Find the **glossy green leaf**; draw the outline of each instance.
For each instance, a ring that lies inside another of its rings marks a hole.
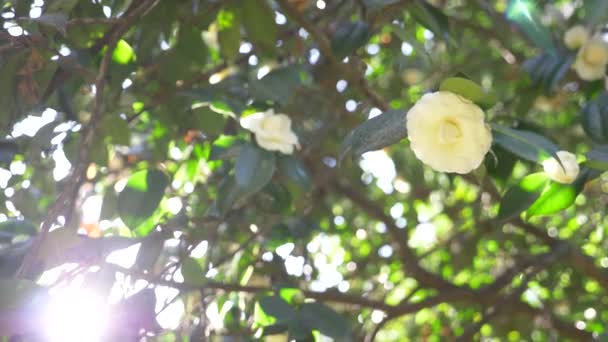
[[[509,220],[523,212],[539,198],[544,188],[549,182],[549,180],[545,173],[535,173],[525,177],[516,185],[508,189],[506,193],[502,197],[500,203],[499,212],[496,218],[497,221],[504,222]]]
[[[309,189],[311,185],[311,181],[309,173],[305,165],[299,159],[292,155],[281,155],[278,159],[279,168],[281,173],[300,186],[305,189]]]
[[[584,0],[585,19],[586,23],[590,26],[600,23],[600,21],[608,17],[608,2],[604,0]]]
[[[255,45],[257,50],[268,56],[273,56],[274,54],[278,28],[275,20],[273,20],[275,14],[266,0],[248,0],[242,2],[242,15],[243,25],[248,35],[248,36]]]
[[[25,235],[35,235],[38,231],[38,227],[30,221],[23,219],[16,219],[12,218],[7,220],[0,223],[0,232],[11,233],[9,234],[18,235],[22,234]]]
[[[536,46],[552,53],[556,51],[550,31],[542,24],[537,3],[535,1],[525,0],[510,0],[506,13],[507,18],[511,21],[515,22],[520,28]]]
[[[552,156],[559,150],[558,146],[556,145],[548,139],[536,133],[528,131],[512,129],[498,124],[492,124],[493,136],[494,142],[514,154],[522,158],[530,161],[539,163],[543,160]]]
[[[537,87],[549,92],[552,92],[556,90],[560,82],[566,75],[575,59],[576,54],[572,52],[567,52],[565,53],[560,51],[559,53],[544,52],[536,56],[525,61],[522,66],[529,74],[531,79]]]
[[[234,61],[238,55],[240,46],[241,36],[240,25],[241,27],[241,20],[240,11],[234,6],[228,6],[219,11],[217,18],[218,34],[218,39],[221,54],[229,61]]]
[[[135,53],[133,49],[129,43],[122,39],[117,42],[112,55],[112,59],[115,63],[123,65],[133,62],[136,58]]]
[[[424,0],[418,0],[413,3],[409,10],[412,15],[420,24],[428,29],[438,36],[447,41],[450,41],[449,24],[448,18],[441,10]]]
[[[548,215],[556,213],[569,207],[572,205],[588,180],[596,177],[597,173],[588,169],[582,169],[577,178],[572,184],[563,184],[556,182],[552,182],[545,189],[540,196],[529,208],[526,212],[527,217],[542,215]]]
[[[448,91],[462,96],[477,104],[492,105],[497,101],[496,95],[492,93],[488,93],[480,86],[476,83],[468,79],[460,77],[449,77],[451,78],[444,79],[440,85],[439,89],[442,91]]]
[[[295,309],[290,305],[281,297],[276,295],[274,296],[269,296],[260,298],[259,303],[264,312],[269,315],[275,317],[278,323],[286,323],[294,319],[295,319],[296,313]]]
[[[136,268],[142,271],[145,270],[152,270],[163,250],[164,244],[164,239],[160,236],[154,235],[156,234],[152,234],[143,240],[140,247],[136,258],[135,265]]]
[[[586,154],[587,159],[584,164],[589,167],[597,170],[608,171],[608,145],[602,145],[594,148]]]
[[[181,272],[185,283],[189,285],[195,286],[199,286],[204,285],[205,281],[205,275],[201,265],[198,261],[190,257],[185,257],[181,265]]]
[[[354,22],[347,22],[339,25],[331,40],[332,49],[336,57],[341,58],[349,56],[362,46],[365,45],[371,36],[371,32],[367,23],[363,21],[358,21]]]
[[[326,305],[318,302],[311,303],[304,303],[301,307],[298,316],[302,323],[312,328],[312,329],[320,331],[323,335],[339,340],[346,340],[352,338],[350,324],[345,318]]]
[[[356,157],[366,152],[383,148],[396,143],[408,136],[405,119],[407,112],[406,110],[390,110],[382,114],[364,122],[353,130],[343,141],[340,150],[339,159],[343,160],[346,155],[350,152]]]
[[[276,166],[276,158],[274,153],[262,149],[256,146],[249,144],[244,146],[236,160],[235,169],[235,176],[236,184],[244,193],[251,194],[255,193],[262,189],[271,179],[274,173]]]
[[[131,229],[135,229],[141,224],[145,222],[156,210],[164,194],[165,189],[169,183],[169,179],[162,171],[155,169],[149,169],[134,173],[129,179],[123,191],[118,194],[118,209],[119,215],[123,222]]]
[[[589,101],[585,106],[581,114],[581,120],[583,128],[589,137],[597,143],[608,143],[608,96],[602,95],[596,99]]]
[[[293,96],[296,96],[298,88],[305,86],[310,82],[311,77],[308,71],[302,66],[297,65],[274,69],[262,78],[258,80],[257,78],[250,81],[250,92],[255,98],[261,101],[270,100],[282,104],[287,104]]]

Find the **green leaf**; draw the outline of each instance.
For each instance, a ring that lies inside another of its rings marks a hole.
[[[218,30],[218,42],[220,46],[220,53],[230,62],[234,61],[238,55],[240,47],[241,35],[240,27],[241,23],[241,19],[240,12],[236,6],[227,6],[218,12],[217,20]]]
[[[228,160],[237,157],[240,153],[242,148],[245,144],[243,141],[233,136],[222,135],[217,139],[216,139],[211,147],[211,149],[208,160]]]
[[[307,70],[302,65],[293,65],[288,67],[278,68],[273,70],[260,79],[254,79],[249,82],[251,95],[261,101],[270,100],[284,105],[288,103],[291,98],[297,94],[297,89],[308,84],[311,77]]]
[[[0,232],[9,233],[13,235],[35,235],[38,231],[38,227],[30,221],[23,219],[14,219],[12,218],[7,220],[0,223]]]
[[[4,164],[5,163],[9,164],[8,163],[12,162],[12,161],[14,157],[19,151],[19,147],[16,142],[9,140],[0,140],[0,163]]]
[[[585,17],[587,25],[590,27],[594,26],[602,20],[605,19],[608,14],[608,2],[604,0],[585,0],[584,3]]]
[[[208,51],[206,46],[202,38],[202,32],[197,27],[186,23],[182,23],[179,28],[176,50],[179,54],[179,60],[196,63],[198,65],[203,65],[207,61]]]
[[[400,0],[363,0],[363,2],[367,8],[372,9],[380,9],[383,7],[394,4],[398,3]]]
[[[262,189],[271,179],[274,173],[276,166],[276,158],[274,153],[262,149],[250,144],[244,146],[236,160],[235,169],[235,176],[236,184],[244,193],[251,194],[255,193]]]
[[[36,18],[26,18],[25,20],[37,23],[51,27],[55,29],[64,35],[66,33],[66,29],[68,18],[65,13],[52,13],[48,12]]]
[[[136,259],[135,263],[135,267],[139,270],[152,270],[163,250],[164,244],[164,240],[162,237],[155,234],[151,234],[151,235],[144,239],[141,243]]]
[[[341,145],[339,157],[340,162],[350,151],[354,156],[358,156],[366,152],[383,148],[398,142],[407,136],[407,131],[405,118],[408,112],[404,110],[390,110],[382,114],[366,121],[354,129],[344,140]]]
[[[247,194],[243,193],[240,187],[237,186],[235,181],[233,177],[226,177],[220,184],[218,187],[217,194],[215,201],[209,209],[212,216],[224,217],[230,210],[238,199],[246,196]]]
[[[200,286],[204,285],[205,281],[205,275],[202,267],[198,261],[190,257],[188,257],[183,260],[181,267],[181,272],[185,283],[189,285],[196,286]]]
[[[604,94],[598,97],[598,98],[587,103],[587,105],[583,108],[581,120],[583,128],[587,134],[594,142],[601,143],[608,143],[608,96]]]
[[[340,24],[332,37],[331,44],[335,56],[341,59],[350,55],[359,48],[367,43],[372,34],[369,29],[369,25],[363,21],[358,21],[354,22],[348,22]]]
[[[530,77],[536,86],[551,92],[555,90],[560,82],[567,73],[575,59],[576,55],[574,52],[560,53],[543,52],[537,56],[526,60],[521,66],[529,73]]]
[[[496,218],[497,221],[502,222],[507,221],[525,211],[541,194],[543,189],[549,181],[547,176],[544,172],[531,174],[525,177],[516,185],[507,190],[500,202],[499,212]]]
[[[322,334],[335,339],[345,339],[347,340],[352,337],[350,325],[346,319],[331,308],[323,304],[316,302],[312,303],[304,303],[300,309],[298,317],[304,325],[305,324],[313,329],[321,332]]]
[[[496,94],[485,92],[483,88],[476,83],[468,79],[460,77],[451,77],[442,81],[439,88],[442,91],[448,91],[462,96],[478,104],[488,105],[490,106],[494,104],[497,100]]]
[[[267,56],[274,56],[276,47],[277,29],[277,25],[274,19],[275,14],[268,4],[266,0],[249,0],[241,2],[243,21],[243,25],[249,37],[256,47],[256,51],[260,51]]]
[[[410,7],[410,13],[415,19],[415,20],[438,36],[449,42],[450,41],[449,30],[449,23],[448,18],[441,10],[434,6],[423,0],[417,0],[414,5]]]
[[[131,229],[135,229],[141,224],[145,222],[156,210],[160,202],[164,195],[164,191],[169,183],[169,179],[162,171],[155,169],[149,169],[134,173],[129,179],[127,184],[123,191],[119,193],[118,200],[118,209],[119,215],[123,222]]]
[[[546,138],[533,132],[513,129],[497,124],[492,124],[494,142],[514,154],[524,159],[534,162],[539,163],[548,158],[555,155],[559,149],[558,146]]]
[[[282,174],[283,174],[300,186],[304,189],[309,189],[311,185],[311,181],[309,173],[305,165],[298,159],[292,155],[281,155],[278,159],[279,168]]]
[[[287,303],[284,299],[279,296],[270,296],[264,297],[259,300],[259,303],[263,311],[268,315],[275,317],[278,323],[287,323],[295,318],[296,312],[292,306]]]
[[[588,152],[586,157],[587,159],[584,164],[586,166],[597,170],[606,171],[608,170],[608,145],[602,145],[594,148]]]
[[[124,65],[132,62],[136,60],[135,52],[129,43],[121,39],[117,43],[113,52],[112,57],[112,61],[118,64]]]
[[[219,136],[222,133],[227,120],[227,116],[216,111],[212,110],[211,106],[202,106],[192,109],[193,120],[195,124],[190,127],[193,128],[197,128],[207,135],[211,137]]]
[[[540,196],[529,208],[526,212],[527,217],[531,217],[541,215],[548,215],[556,213],[571,206],[580,192],[581,192],[585,184],[590,178],[594,178],[596,175],[588,169],[582,169],[575,181],[570,184],[564,184],[556,182],[552,182],[545,189]]]
[[[506,13],[507,18],[517,24],[521,29],[534,43],[538,47],[552,53],[556,51],[550,31],[542,25],[540,18],[538,9],[536,7],[535,1],[523,0],[510,0]]]
[[[74,7],[78,4],[79,0],[51,0],[47,2],[45,2],[47,12],[64,13],[69,13],[72,9]]]

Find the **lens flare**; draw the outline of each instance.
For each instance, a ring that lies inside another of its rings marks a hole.
[[[44,316],[45,324],[45,332],[50,342],[79,342],[83,341],[92,342],[103,341],[103,332],[107,329],[108,307],[104,300],[93,292],[77,289],[64,288],[51,295],[51,299]]]

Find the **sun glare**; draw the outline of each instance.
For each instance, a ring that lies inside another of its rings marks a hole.
[[[59,292],[52,295],[51,300],[45,312],[45,332],[50,342],[91,342],[102,341],[102,335],[107,327],[108,311],[108,307],[102,298],[92,292],[79,289],[69,288],[62,288]]]

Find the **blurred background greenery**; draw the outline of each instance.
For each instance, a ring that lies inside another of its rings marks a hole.
[[[604,78],[585,82],[571,67],[577,53],[565,47],[562,36],[570,27],[580,24],[602,37],[608,14],[608,2],[601,0],[578,1],[390,0],[92,0],[0,1],[0,188],[0,333],[6,341],[290,341],[579,341],[602,339],[608,319],[608,259],[606,238],[607,165],[608,118]],[[401,128],[403,115],[424,93],[437,90],[442,80],[456,76],[471,79],[496,99],[484,108],[488,122],[523,132],[527,147],[518,148],[503,136],[478,170],[465,176],[435,172],[418,161],[403,137],[388,134]],[[577,154],[587,173],[576,186],[546,197],[552,215],[523,213],[541,194],[516,192],[523,177],[543,170],[536,161],[523,158],[538,138]],[[239,117],[270,109],[289,115],[302,147],[292,155],[265,152],[239,123]]]

